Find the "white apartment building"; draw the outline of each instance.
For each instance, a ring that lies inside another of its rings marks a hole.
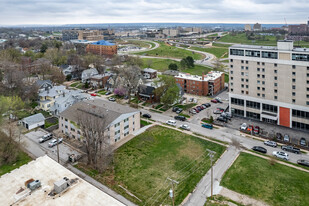
[[[230,67],[229,104],[230,111],[234,111],[236,115],[242,116],[283,126],[302,130],[309,131],[309,48],[294,48],[292,41],[278,41],[277,47],[244,45],[234,45],[229,48]]]

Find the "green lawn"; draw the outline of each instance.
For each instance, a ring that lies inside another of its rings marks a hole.
[[[206,52],[210,53],[214,55],[218,58],[227,58],[228,56],[228,48],[224,47],[214,47],[208,48],[194,47],[190,47],[190,49]]]
[[[188,194],[193,191],[196,185],[210,168],[210,162],[206,150],[207,148],[216,151],[215,159],[219,158],[226,148],[223,146],[194,137],[175,130],[159,126],[155,126],[131,140],[116,151],[114,155],[114,170],[110,171],[102,177],[104,183],[127,198],[139,205],[150,205],[171,204],[171,200],[168,196],[168,192],[171,186],[166,178],[169,177],[180,182],[175,189],[175,205],[179,205]],[[132,193],[142,200],[141,202],[127,194],[117,185],[121,185],[126,188]],[[111,178],[111,174],[115,179],[107,179],[107,177]],[[96,173],[92,172],[93,176],[97,177]]]
[[[128,42],[128,44],[132,44],[136,45],[140,47],[149,48],[153,46],[154,48],[154,44],[149,42],[142,41],[136,40],[128,40],[127,44]]]
[[[80,84],[80,82],[76,82],[74,83],[73,83],[69,86],[71,87],[75,87]]]
[[[177,61],[172,60],[168,59],[156,59],[146,58],[142,58],[143,64],[144,62],[143,68],[146,68],[150,66],[150,67],[157,70],[161,72],[168,70],[168,65],[172,63],[174,63],[178,65],[178,69],[180,69],[180,63]],[[199,65],[195,65],[195,67],[183,70],[179,70],[182,72],[189,73],[195,75],[202,75],[202,73],[206,74],[213,69],[209,68],[211,67],[207,67]],[[150,62],[150,65],[149,64]]]
[[[227,48],[231,46],[230,44],[214,43],[212,43],[212,46],[219,47],[227,47]]]
[[[141,55],[156,56],[160,57],[175,58],[180,59],[184,58],[188,56],[192,56],[194,59],[198,60],[203,58],[204,56],[201,54],[183,49],[178,48],[173,46],[169,46],[167,45],[163,42],[158,42],[160,45],[160,47],[156,49],[150,51],[142,52],[138,52],[133,54]]]
[[[2,176],[2,175],[7,173],[17,168],[18,168],[23,165],[26,164],[32,160],[25,152],[21,151],[20,151],[18,155],[17,161],[15,163],[7,165],[8,164],[5,164],[0,166],[0,176]]]
[[[276,163],[275,165],[271,165],[268,160],[245,153],[241,153],[239,157],[223,177],[221,184],[229,189],[265,202],[271,205],[284,206],[282,205],[295,206],[305,206],[309,205],[309,197],[308,193],[309,185],[309,173],[305,172],[283,165]]]
[[[107,92],[108,91],[102,90],[101,90],[97,92],[98,94],[105,95]]]

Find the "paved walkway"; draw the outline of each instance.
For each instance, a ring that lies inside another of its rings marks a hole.
[[[218,194],[220,192],[221,188],[219,184],[223,175],[233,163],[239,155],[240,151],[234,147],[228,147],[224,154],[218,159],[214,166],[213,170],[214,174],[213,178],[214,182],[213,188],[214,194]],[[206,198],[210,196],[211,194],[211,170],[209,170],[206,174],[201,180],[196,187],[194,191],[190,196],[187,201],[184,205],[189,206],[202,206],[206,203]]]

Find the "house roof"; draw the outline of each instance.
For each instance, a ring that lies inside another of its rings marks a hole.
[[[110,46],[114,46],[115,44],[108,41],[102,40],[100,40],[98,41],[90,44],[97,45]]]
[[[23,120],[21,120],[29,125],[35,124],[37,123],[45,120],[45,116],[44,118],[43,114],[39,113],[25,118]]]
[[[150,68],[146,68],[142,71],[150,73],[154,73],[158,71],[157,70]]]
[[[140,85],[139,88],[139,93],[142,94],[153,95],[155,90],[155,87],[150,86],[146,85]]]
[[[66,87],[62,85],[58,86],[55,86],[48,90],[46,90],[42,92],[39,93],[39,96],[45,96],[54,97],[59,95],[63,93],[66,89]]]
[[[75,122],[78,122],[79,116],[79,115],[83,115],[84,117],[84,114],[93,116],[93,117],[97,118],[98,121],[102,121],[103,118],[105,120],[104,124],[106,127],[112,123],[115,120],[121,116],[125,114],[134,113],[138,113],[139,111],[130,107],[123,106],[116,103],[95,99],[97,100],[88,100],[80,102],[77,103],[70,107],[64,111],[59,115],[68,119]]]
[[[98,73],[97,69],[95,68],[89,68],[91,69],[87,69],[82,72],[82,75],[87,75],[88,76],[93,75],[97,75]]]
[[[52,81],[50,80],[37,80],[37,82],[36,83],[38,87],[40,87],[46,83],[52,85]]]

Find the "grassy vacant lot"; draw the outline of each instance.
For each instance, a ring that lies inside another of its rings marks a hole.
[[[158,42],[160,45],[161,46],[156,49],[144,52],[139,52],[134,54],[141,55],[155,56],[162,57],[175,58],[180,59],[184,58],[188,56],[192,56],[194,59],[198,60],[203,58],[203,55],[198,53],[193,52],[183,49],[182,49],[172,46],[167,45],[163,42]]]
[[[227,48],[231,46],[230,44],[216,43],[212,43],[212,46],[219,47],[227,47]]]
[[[26,164],[32,160],[25,152],[21,151],[20,151],[18,155],[17,160],[15,163],[11,164],[7,165],[9,164],[4,164],[0,166],[0,176],[2,176],[2,175],[7,173],[17,168],[18,168],[23,165]]]
[[[177,64],[179,69],[180,69],[180,63],[177,61],[172,60],[168,59],[156,59],[146,58],[142,58],[142,59],[144,63],[143,68],[146,68],[150,66],[152,68],[157,70],[161,72],[168,70],[168,65],[172,63],[173,63]],[[213,69],[209,68],[211,67],[206,67],[198,65],[195,65],[195,67],[183,70],[180,71],[182,72],[189,73],[195,75],[202,75],[202,73],[206,74]]]
[[[225,149],[223,146],[194,137],[174,130],[159,126],[155,126],[150,128],[121,147],[114,153],[114,165],[107,175],[93,175],[95,178],[100,180],[127,198],[139,205],[150,205],[171,204],[171,200],[168,196],[168,191],[171,186],[166,178],[169,177],[180,182],[176,187],[176,205],[179,205],[182,201],[194,188],[200,180],[210,168],[210,162],[207,156],[206,148],[216,151],[216,159],[222,154]],[[127,194],[117,185],[122,185],[139,198],[141,202]],[[96,174],[94,171],[92,174]]]
[[[206,52],[210,53],[214,55],[218,58],[227,58],[228,56],[228,48],[224,47],[217,47],[205,48],[195,47],[191,47],[190,49]]]
[[[144,41],[132,40],[128,40],[127,43],[129,44],[133,44],[139,46],[139,47],[150,48],[150,43]]]
[[[242,153],[231,167],[225,174],[221,183],[223,186],[234,191],[247,195],[256,199],[261,200],[271,205],[305,206],[309,205],[309,197],[308,193],[309,185],[309,173],[305,172],[279,164],[271,165],[268,160],[248,154]]]

